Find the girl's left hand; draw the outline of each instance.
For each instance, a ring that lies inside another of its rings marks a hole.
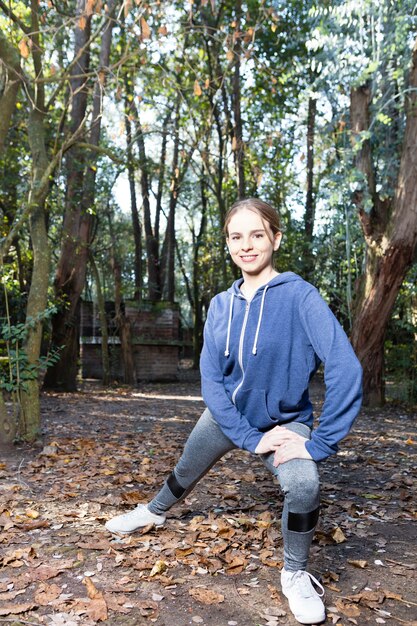
[[[307,439],[304,437],[294,432],[289,430],[284,427],[280,433],[279,442],[275,449],[273,465],[276,467],[292,459],[301,459],[312,460],[312,458],[305,446]]]

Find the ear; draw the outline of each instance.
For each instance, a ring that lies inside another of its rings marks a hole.
[[[282,231],[281,233],[280,231],[276,233],[274,237],[274,251],[277,251],[279,248],[281,243],[282,237]]]

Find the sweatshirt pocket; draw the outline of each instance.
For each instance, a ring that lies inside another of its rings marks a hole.
[[[239,399],[237,407],[251,425],[260,430],[264,430],[279,423],[279,418],[271,416],[267,407],[266,390],[262,389],[247,389],[239,391]]]

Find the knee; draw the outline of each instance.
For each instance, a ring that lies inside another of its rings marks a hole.
[[[300,508],[310,510],[314,509],[318,506],[320,494],[320,488],[318,476],[314,473],[307,475],[295,475],[290,478],[284,488],[285,497],[292,510],[299,510]]]

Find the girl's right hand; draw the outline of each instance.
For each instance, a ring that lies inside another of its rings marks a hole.
[[[255,450],[255,454],[263,454],[271,452],[276,450],[281,445],[283,440],[283,436],[288,432],[284,427],[280,426],[276,426],[265,433],[259,442]]]

